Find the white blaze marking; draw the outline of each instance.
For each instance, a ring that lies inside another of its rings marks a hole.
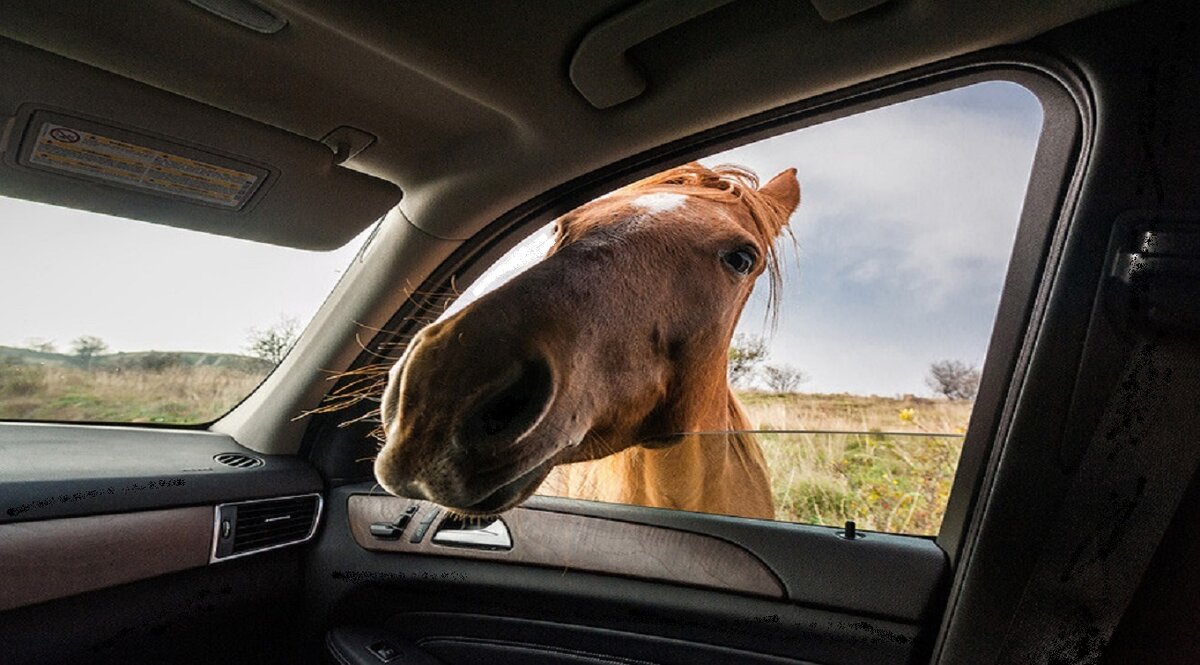
[[[686,202],[687,196],[682,194],[661,192],[641,195],[631,201],[631,205],[642,208],[647,213],[655,214],[674,210],[682,206]]]

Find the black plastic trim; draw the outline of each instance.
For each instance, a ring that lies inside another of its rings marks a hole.
[[[59,518],[302,494],[322,491],[321,479],[312,466],[297,457],[260,455],[240,446],[228,435],[206,432],[79,425],[21,424],[0,424],[0,523]],[[214,463],[213,456],[227,451],[259,456],[266,463],[255,469],[237,469]]]

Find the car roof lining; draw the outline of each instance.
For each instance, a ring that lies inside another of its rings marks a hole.
[[[982,48],[1016,42],[1127,1],[1060,0],[1031,9],[1021,0],[982,4],[896,0],[830,23],[809,3],[796,0],[734,1],[631,45],[627,54],[649,82],[645,93],[603,111],[592,106],[569,80],[570,60],[589,30],[639,3],[617,0],[581,3],[534,0],[518,3],[360,2],[328,3],[317,0],[271,0],[260,3],[289,22],[274,36],[250,31],[189,4],[139,0],[117,4],[49,0],[37,3],[6,3],[0,10],[0,35],[161,90],[163,95],[121,115],[128,126],[146,127],[146,119],[183,97],[225,114],[225,135],[245,133],[248,119],[265,132],[276,129],[314,146],[337,127],[352,127],[378,139],[343,165],[324,164],[329,171],[356,171],[404,189],[401,209],[412,223],[434,237],[465,240],[510,210],[563,183],[658,146],[768,109]],[[324,247],[363,228],[368,213],[338,215],[328,206],[293,211],[313,223],[284,223],[255,239],[302,247]],[[237,223],[195,223],[213,232],[240,235]],[[27,81],[0,83],[10,99]],[[220,123],[214,124],[210,142],[222,148]],[[339,198],[349,206],[359,199],[348,189]],[[110,78],[114,91],[131,83]],[[134,198],[120,191],[114,199]]]

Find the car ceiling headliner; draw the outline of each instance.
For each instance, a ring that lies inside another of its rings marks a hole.
[[[492,2],[269,0],[261,3],[287,19],[288,26],[275,35],[260,35],[218,18],[185,1],[138,0],[116,3],[43,0],[0,5],[0,35],[318,141],[336,127],[349,126],[375,134],[377,142],[345,165],[398,184],[406,193],[400,208],[419,229],[443,239],[466,239],[510,209],[562,183],[655,147],[740,118],[877,77],[992,46],[1015,43],[1090,14],[1127,3],[1123,0],[997,1],[971,4],[957,0],[895,0],[837,22],[824,21],[808,0],[738,0],[638,44],[628,54],[649,79],[648,91],[631,101],[603,110],[591,106],[570,83],[569,62],[581,40],[597,24],[637,3],[618,1],[505,0]]]

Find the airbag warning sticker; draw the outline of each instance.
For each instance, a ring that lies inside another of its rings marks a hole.
[[[91,176],[112,182],[231,208],[239,208],[253,192],[259,179],[258,175],[212,164],[83,130],[79,130],[48,122],[41,126],[28,163],[56,170]]]

